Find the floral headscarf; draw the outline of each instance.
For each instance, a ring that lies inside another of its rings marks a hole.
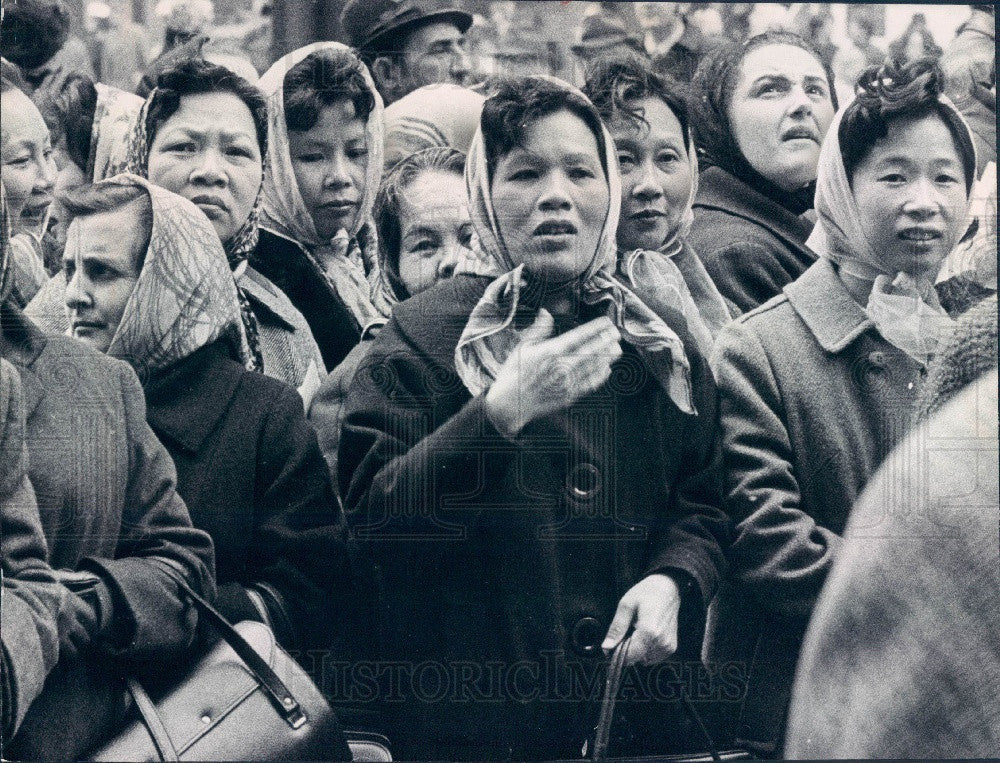
[[[466,180],[470,201],[470,212],[481,250],[504,272],[490,284],[473,310],[456,348],[455,361],[458,374],[472,395],[479,395],[490,387],[503,363],[522,339],[514,320],[522,289],[526,286],[525,266],[505,247],[493,203],[483,132],[480,125],[472,144],[466,165]],[[592,260],[580,280],[580,298],[588,305],[605,304],[611,318],[620,331],[624,340],[636,347],[647,366],[680,410],[694,415],[689,362],[679,336],[630,289],[614,278],[617,256],[615,241],[620,211],[621,183],[613,140],[606,129],[602,128],[606,175],[609,187],[609,207]],[[553,77],[540,77],[575,94],[587,104],[591,102],[577,89]]]
[[[159,96],[159,90],[154,88],[143,104],[129,136],[124,171],[142,178],[148,178],[149,153],[152,137],[148,131],[148,117],[151,106]],[[258,243],[260,211],[263,185],[259,190],[248,218],[228,241],[223,242],[224,251],[235,279],[242,273],[246,262]],[[250,348],[250,369],[263,373],[263,359],[260,347],[259,327],[243,289],[236,285],[245,334]],[[266,162],[267,148],[265,144],[262,162]]]
[[[822,257],[832,260],[845,272],[874,284],[865,310],[884,339],[926,366],[941,340],[953,330],[954,322],[938,303],[931,278],[915,278],[905,272],[885,272],[883,261],[862,228],[860,211],[848,179],[839,139],[839,128],[849,105],[836,114],[820,150],[815,205],[818,221],[805,244]],[[957,141],[961,150],[973,151],[972,166],[974,166],[974,151],[970,129],[949,99],[942,95],[938,97],[941,105],[952,112],[951,125],[966,132],[966,139]]]
[[[371,213],[382,170],[384,145],[383,103],[367,68],[359,64],[363,79],[373,98],[374,104],[365,124],[365,138],[368,154],[364,189],[356,218],[352,222],[350,230],[327,241],[321,240],[299,190],[289,150],[289,141],[284,106],[285,75],[301,62],[314,53],[332,52],[357,57],[350,48],[338,42],[318,42],[300,48],[277,60],[261,78],[259,85],[267,98],[269,122],[268,130],[271,149],[267,158],[263,190],[262,227],[297,243],[305,250],[313,264],[324,275],[344,301],[363,327],[384,321],[390,308],[372,297],[379,293],[378,284],[377,245]]]
[[[152,226],[149,246],[137,281],[124,309],[121,321],[109,345],[108,354],[128,362],[141,374],[163,370],[220,338],[227,338],[235,357],[249,366],[250,350],[243,327],[236,287],[215,229],[201,211],[190,202],[135,175],[121,174],[96,185],[139,186],[149,194],[152,207]]]
[[[143,100],[135,95],[101,83],[95,83],[97,98],[92,126],[89,154],[85,173],[94,183],[117,174],[125,169],[130,139],[137,117],[143,106]]]

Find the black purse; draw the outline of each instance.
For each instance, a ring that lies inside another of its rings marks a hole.
[[[277,643],[271,630],[261,622],[245,621],[234,626],[175,574],[176,582],[196,606],[203,621],[211,624],[222,638],[178,680],[150,695],[135,678],[127,678],[127,689],[134,702],[138,717],[113,738],[85,757],[92,761],[264,760],[351,760],[352,754],[333,710],[305,671]]]
[[[595,730],[591,752],[588,757],[586,744],[583,753],[588,760],[599,761],[615,760],[608,756],[610,732],[625,663],[625,659],[631,636],[621,641],[610,657],[598,722]],[[629,758],[630,761],[668,761],[678,763],[704,763],[724,761],[750,760],[754,757],[745,750],[739,749],[719,751],[700,716],[687,696],[682,695],[681,704],[702,736],[705,743],[705,752],[676,755],[658,755]]]

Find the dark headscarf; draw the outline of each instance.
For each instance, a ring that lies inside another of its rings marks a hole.
[[[743,60],[750,51],[764,46],[785,44],[799,47],[811,54],[824,68],[834,109],[838,107],[832,69],[810,42],[790,32],[778,31],[758,35],[742,43],[729,43],[710,52],[699,66],[694,79],[689,118],[694,131],[702,170],[713,165],[728,172],[793,213],[799,215],[812,208],[815,182],[795,192],[786,191],[756,171],[742,154],[728,118],[729,107],[740,73]]]

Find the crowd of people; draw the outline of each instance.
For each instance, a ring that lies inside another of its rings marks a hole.
[[[819,4],[761,31],[758,4],[596,4],[572,42],[580,65],[560,78],[554,49],[497,45],[488,72],[469,55],[478,17],[442,0],[348,0],[341,18],[346,40],[315,42],[277,57],[261,74],[260,52],[213,36],[185,15],[156,59],[129,34],[131,65],[73,66],[67,15],[59,0],[24,0],[3,6],[0,111],[0,461],[3,756],[16,759],[77,759],[113,736],[130,715],[123,672],[164,679],[205,652],[208,639],[178,582],[211,600],[229,621],[259,620],[309,672],[349,726],[386,734],[398,759],[574,759],[591,753],[608,655],[620,651],[626,668],[610,733],[612,755],[624,757],[735,748],[760,757],[987,757],[1000,755],[997,451],[997,214],[993,5],[964,6],[969,18],[942,50],[919,18],[884,52],[863,13],[850,19],[851,48],[834,49]]]

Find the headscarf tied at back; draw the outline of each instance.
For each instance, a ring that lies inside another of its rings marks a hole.
[[[820,150],[815,205],[818,221],[805,244],[819,255],[836,262],[841,270],[873,285],[865,310],[884,339],[926,366],[938,345],[954,328],[954,322],[940,305],[934,289],[933,276],[917,278],[905,272],[889,272],[884,269],[883,259],[873,247],[861,224],[861,213],[848,179],[839,140],[839,128],[849,105],[836,114]],[[941,94],[939,104],[951,112],[950,125],[966,134],[957,141],[962,152],[972,152],[972,167],[976,164],[971,131],[951,101]]]
[[[135,175],[123,174],[97,184],[141,187],[149,195],[152,208],[152,226],[149,245],[138,279],[125,306],[121,320],[108,348],[108,354],[128,362],[138,371],[154,373],[167,368],[201,348],[221,338],[227,339],[234,358],[250,366],[250,352],[242,322],[236,287],[217,233],[203,213],[190,202]]]
[[[235,281],[247,267],[246,262],[258,243],[259,233],[260,207],[263,189],[263,184],[258,192],[248,217],[230,239],[221,243]],[[148,178],[148,165],[151,140],[148,130],[148,116],[151,106],[159,96],[159,88],[154,88],[144,102],[132,128],[128,141],[124,171],[142,178]],[[263,373],[264,366],[257,321],[244,291],[236,284],[238,298],[244,329],[250,352],[249,369]],[[265,144],[262,162],[266,162],[267,148]]]
[[[514,321],[522,290],[527,284],[524,264],[518,262],[518,254],[509,251],[504,243],[492,197],[483,132],[480,124],[472,143],[466,165],[466,182],[469,195],[471,216],[481,250],[503,273],[490,284],[473,310],[458,343],[455,353],[456,370],[472,396],[480,395],[491,386],[504,362],[520,342],[522,333]],[[613,140],[604,127],[597,139],[603,143],[606,175],[609,187],[609,207],[592,260],[579,280],[579,297],[587,305],[604,304],[624,340],[636,348],[646,365],[681,411],[694,415],[690,366],[681,338],[631,290],[613,277],[617,261],[615,240],[620,210],[621,182]],[[553,77],[539,77],[573,93],[589,105],[589,100],[577,89]]]
[[[323,241],[316,230],[312,217],[301,196],[291,159],[284,104],[285,76],[298,64],[314,53],[331,52],[356,58],[355,52],[338,42],[317,42],[295,50],[276,61],[261,78],[259,84],[267,99],[269,141],[272,148],[267,157],[263,190],[262,226],[267,229],[296,242],[306,251],[315,267],[322,273],[351,310],[362,328],[377,323],[383,323],[391,308],[379,299],[377,243],[371,216],[382,171],[384,146],[383,103],[366,66],[358,61],[363,80],[373,98],[373,107],[365,123],[365,140],[368,153],[364,189],[357,213],[345,240],[342,234]]]

